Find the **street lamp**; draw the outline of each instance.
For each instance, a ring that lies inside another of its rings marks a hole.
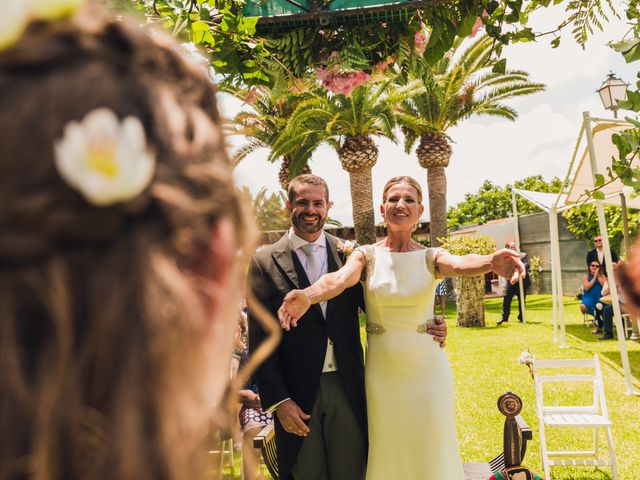
[[[614,73],[610,72],[601,86],[597,91],[599,94],[604,107],[607,110],[612,110],[614,114],[614,118],[617,118],[617,112],[620,107],[618,106],[617,101],[626,100],[627,94],[627,86],[629,85],[619,78],[616,77]]]

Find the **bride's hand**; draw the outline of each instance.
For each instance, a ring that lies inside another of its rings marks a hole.
[[[491,260],[491,267],[492,271],[508,280],[512,285],[518,282],[519,277],[525,279],[526,272],[525,267],[520,258],[520,252],[505,248],[495,252]]]
[[[278,309],[278,316],[281,327],[287,331],[289,331],[291,326],[297,327],[297,321],[301,318],[311,305],[310,301],[306,293],[302,290],[292,290],[284,297],[282,306]]]

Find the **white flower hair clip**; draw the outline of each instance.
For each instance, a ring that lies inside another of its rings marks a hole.
[[[55,143],[55,162],[58,172],[68,185],[83,195],[88,202],[97,206],[105,206],[127,201],[139,195],[150,183],[154,175],[156,163],[155,156],[147,146],[144,128],[139,118],[130,116],[120,121],[112,110],[105,108],[98,108],[88,113],[81,122],[71,121],[65,126],[62,138]]]
[[[9,47],[21,37],[31,20],[52,20],[65,17],[74,13],[87,0],[10,0],[2,3],[3,10],[0,19],[0,50]]]

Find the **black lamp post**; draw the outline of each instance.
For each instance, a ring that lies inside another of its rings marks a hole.
[[[617,112],[619,109],[617,101],[626,100],[627,94],[627,86],[629,85],[619,78],[615,76],[615,74],[611,72],[601,86],[597,91],[606,110],[612,110],[615,118],[617,118]]]

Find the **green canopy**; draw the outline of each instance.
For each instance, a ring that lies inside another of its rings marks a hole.
[[[406,21],[415,10],[422,6],[433,3],[433,0],[400,0],[393,2],[388,2],[381,0],[246,0],[243,14],[247,17],[260,17],[258,23],[258,30],[262,32],[274,31],[316,25],[323,26],[331,24],[356,24],[360,25],[378,21],[388,22],[399,21]]]

